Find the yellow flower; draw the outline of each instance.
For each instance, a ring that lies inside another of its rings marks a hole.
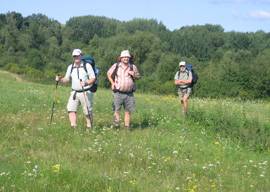
[[[58,164],[51,167],[53,167],[53,168],[58,170],[59,172],[60,168],[60,165]]]
[[[57,100],[58,105],[60,102],[60,100]]]

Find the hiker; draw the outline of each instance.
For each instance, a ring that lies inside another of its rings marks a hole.
[[[71,124],[71,128],[76,129],[77,125],[77,115],[76,115],[78,108],[81,103],[83,110],[83,111],[86,116],[87,128],[88,130],[91,126],[92,128],[93,120],[93,92],[89,91],[92,85],[95,81],[95,75],[93,70],[90,64],[86,64],[87,72],[85,71],[84,66],[82,60],[83,54],[82,56],[82,51],[79,49],[74,49],[72,53],[72,58],[73,56],[74,63],[70,65],[67,69],[65,77],[61,78],[60,76],[56,76],[56,81],[59,81],[61,83],[65,83],[69,82],[70,78],[72,78],[72,91],[70,95],[70,97],[68,101],[67,108],[69,115],[69,119]]]
[[[183,114],[185,115],[187,113],[188,107],[188,99],[191,93],[192,89],[191,85],[192,81],[192,73],[190,70],[186,70],[186,62],[184,61],[182,61],[179,63],[180,71],[177,72],[174,79],[175,79],[175,85],[178,85],[178,88],[179,100],[181,100]]]
[[[130,131],[130,125],[131,111],[135,111],[136,110],[135,103],[134,94],[133,94],[135,86],[134,85],[134,79],[136,80],[140,79],[140,75],[135,65],[129,62],[131,57],[129,51],[125,50],[121,52],[120,57],[120,62],[113,64],[107,73],[107,76],[111,84],[111,89],[114,91],[113,96],[114,123],[114,127],[119,128],[120,114],[121,109],[122,105],[124,106],[125,114],[125,120],[124,118],[125,128]],[[115,76],[113,80],[112,75],[116,75]]]

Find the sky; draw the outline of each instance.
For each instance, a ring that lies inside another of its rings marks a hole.
[[[1,2],[0,7],[0,13],[3,14],[14,11],[22,14],[23,17],[41,13],[51,19],[56,20],[63,24],[65,24],[70,18],[74,17],[90,15],[97,16],[103,16],[109,18],[116,19],[120,21],[129,21],[135,18],[150,19],[154,19],[163,24],[171,31],[180,29],[181,27],[197,25],[206,25],[204,24],[220,25],[223,27],[225,32],[235,31],[236,32],[255,32],[261,30],[265,32],[270,32],[270,0],[135,0],[131,1],[115,0],[47,0],[43,1],[31,0],[6,0]]]

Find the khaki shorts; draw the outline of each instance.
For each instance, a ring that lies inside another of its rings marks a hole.
[[[188,88],[184,89],[178,89],[179,100],[183,100],[183,97],[185,97],[189,98],[190,94],[191,94],[192,88]]]
[[[83,111],[85,115],[92,114],[93,112],[93,98],[94,94],[92,92],[88,91],[82,92],[78,92],[72,91],[70,95],[69,102],[68,100],[67,108],[68,112],[77,112],[78,108],[81,103],[83,110]],[[84,92],[87,100],[87,103],[85,103],[85,99],[84,94]],[[76,96],[74,99],[74,95],[76,92]],[[88,106],[88,110],[87,109]],[[89,112],[87,111],[89,110]]]
[[[124,107],[125,111],[135,111],[136,109],[135,105],[135,101],[133,93],[126,93],[114,92],[113,95],[113,110],[116,111],[121,111],[122,104]]]

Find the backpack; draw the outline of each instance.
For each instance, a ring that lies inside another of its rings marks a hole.
[[[188,71],[187,74],[189,77],[189,71],[191,71],[192,75],[192,82],[190,86],[191,87],[193,87],[197,82],[198,78],[198,74],[194,73],[194,69],[192,65],[188,64],[187,63],[186,70]],[[180,76],[180,71],[178,71],[178,80]]]
[[[87,63],[91,65],[93,70],[95,74],[95,77],[96,75],[97,76],[99,69],[100,68],[95,68],[95,61],[93,57],[88,55],[84,55],[82,59],[83,63],[83,67],[86,73],[88,74],[88,72],[86,66]],[[97,90],[99,79],[96,76],[96,80],[95,83],[91,86],[90,91],[92,92],[96,92]],[[70,75],[75,67],[73,67],[73,63],[72,66]]]

